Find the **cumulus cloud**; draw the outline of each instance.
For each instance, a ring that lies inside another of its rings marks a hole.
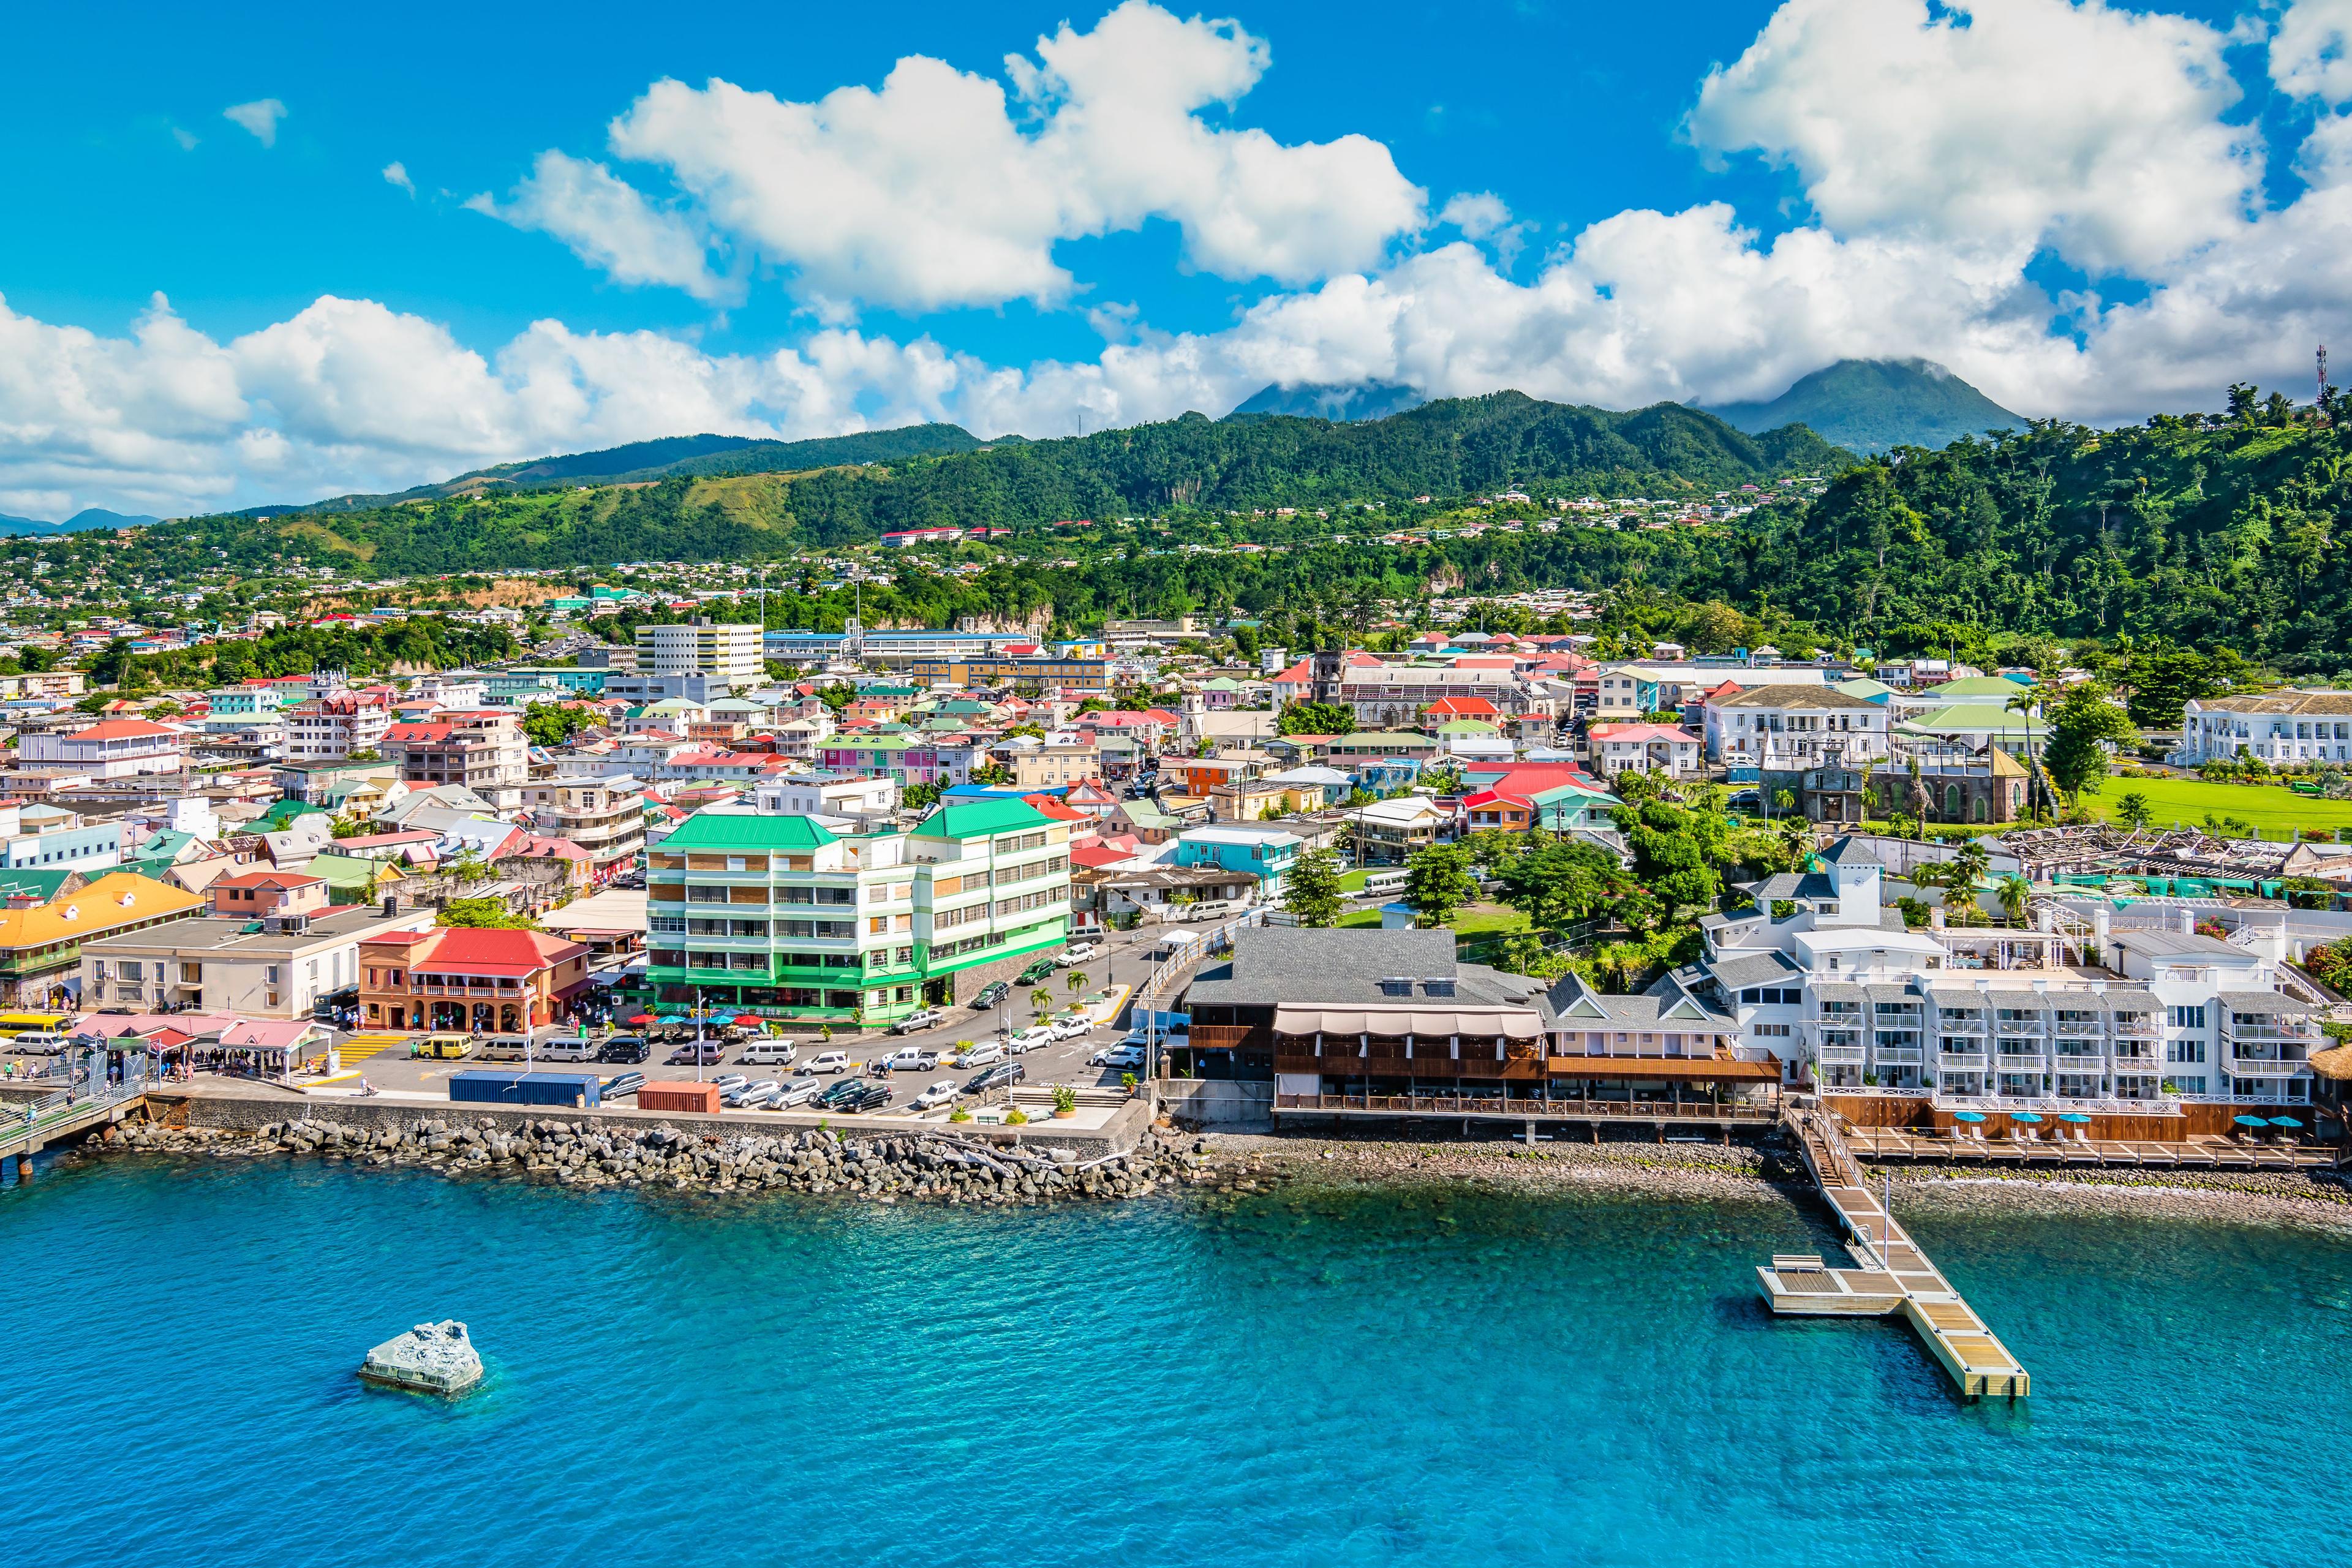
[[[289,113],[286,104],[274,98],[268,98],[228,107],[223,110],[224,117],[252,134],[266,147],[274,147],[279,121]]]
[[[694,222],[674,211],[660,209],[600,163],[574,159],[552,149],[540,155],[530,174],[515,187],[509,202],[502,206],[486,194],[467,199],[466,206],[520,228],[541,230],[562,240],[580,257],[624,284],[656,284],[679,288],[699,300],[717,300],[736,296],[737,285],[709,269],[706,257],[710,240]]]
[[[400,188],[413,198],[415,195],[415,187],[403,162],[394,161],[383,167],[381,172],[383,179],[387,183]]]
[[[787,270],[827,323],[773,353],[723,354],[654,332],[593,332],[542,320],[498,346],[468,346],[441,324],[368,300],[323,297],[288,320],[224,342],[190,330],[159,297],[129,335],[110,339],[0,310],[0,510],[55,515],[91,503],[161,512],[408,484],[488,462],[704,430],[794,437],[947,418],[982,434],[1060,435],[1228,407],[1267,383],[1402,382],[1440,396],[1502,389],[1614,406],[1763,398],[1837,357],[1917,354],[1942,362],[2012,409],[2100,421],[2210,405],[2231,380],[2301,386],[2311,344],[2352,309],[2352,112],[2339,113],[2330,5],[2294,0],[2267,62],[2284,89],[2327,104],[2296,146],[2256,147],[2223,119],[2234,96],[2202,24],[2052,0],[1979,0],[1957,19],[1900,0],[1788,0],[1739,59],[1706,78],[1687,132],[1718,156],[1755,151],[1796,173],[1804,203],[1767,228],[1720,202],[1605,216],[1515,276],[1509,247],[1523,228],[1497,192],[1456,194],[1430,223],[1424,194],[1347,140],[1302,148],[1222,127],[1208,110],[1243,96],[1266,71],[1266,47],[1231,23],[1188,21],[1133,0],[1084,34],[1064,26],[993,80],[910,56],[882,82],[798,105],[728,85],[657,84],[614,125],[614,153],[670,168],[685,195],[656,205],[604,164],[551,152],[506,200],[475,204],[503,221],[553,233],[616,279],[723,298],[763,264]],[[1087,310],[1105,346],[1089,359],[993,364],[931,340],[860,331],[845,319],[858,301],[916,307],[1070,299],[1082,286],[1053,255],[1057,239],[1156,217],[1180,224],[1192,265],[1290,281],[1213,331],[1164,332],[1128,303]],[[2094,276],[2119,267],[2135,286],[2050,296],[2032,280],[2053,250]],[[2274,209],[2247,195],[2265,153],[2290,158],[2307,188]]]
[[[2295,97],[2321,99],[2334,105],[2352,100],[2352,0],[2293,0],[2280,19],[2268,50],[2268,74],[2281,89]]]
[[[2254,135],[2219,118],[2240,96],[2222,58],[2227,36],[2187,16],[2111,9],[2096,0],[1953,0],[1932,10],[1925,0],[1787,0],[1739,60],[1709,72],[1686,127],[1696,144],[1720,155],[1752,151],[1796,174],[1815,213],[1839,233],[1903,231],[1952,242],[2042,243],[2090,272],[2154,268],[2232,233],[2244,222],[2263,166]]]
[[[906,310],[1067,300],[1079,286],[1053,253],[1062,240],[1133,229],[1156,217],[1179,225],[1188,264],[1223,277],[1302,283],[1380,262],[1390,245],[1425,224],[1425,194],[1402,176],[1384,145],[1357,134],[1325,142],[1282,143],[1260,131],[1215,125],[1205,115],[1244,96],[1269,68],[1269,47],[1233,22],[1180,18],[1146,0],[1127,0],[1086,33],[1066,25],[1036,41],[1034,57],[1007,57],[1004,82],[916,54],[898,60],[877,89],[849,85],[806,103],[724,82],[657,81],[609,128],[616,156],[663,169],[705,222],[741,255],[781,269],[799,293],[837,318],[865,302]],[[512,224],[548,230],[614,273],[646,252],[651,205],[605,168],[549,152],[508,206],[480,205]],[[631,280],[689,284],[675,227],[661,225],[668,265],[635,267]]]

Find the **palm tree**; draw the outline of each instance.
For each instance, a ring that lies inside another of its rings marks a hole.
[[[2012,872],[2004,877],[1998,885],[1997,894],[2012,924],[2021,924],[2023,914],[2032,895],[2032,884],[2020,873]]]

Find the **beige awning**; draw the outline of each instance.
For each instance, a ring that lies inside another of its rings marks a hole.
[[[1539,1016],[1529,1008],[1442,1009],[1418,1007],[1352,1008],[1283,1005],[1276,1007],[1274,1027],[1277,1034],[1294,1036],[1330,1035],[1347,1037],[1368,1035],[1388,1037],[1446,1038],[1456,1035],[1475,1038],[1533,1039],[1543,1033]]]

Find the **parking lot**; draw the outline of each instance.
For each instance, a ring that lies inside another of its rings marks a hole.
[[[963,1086],[982,1069],[949,1067],[959,1041],[985,1042],[996,1040],[1000,1027],[1026,1029],[1034,1021],[1026,987],[1015,987],[1002,1006],[981,1012],[965,1005],[944,1009],[941,1023],[899,1035],[875,1030],[825,1040],[815,1027],[803,1032],[784,1025],[782,1037],[796,1044],[799,1059],[792,1066],[741,1062],[750,1042],[724,1047],[719,1063],[702,1068],[666,1061],[677,1047],[656,1039],[648,1060],[632,1064],[541,1061],[535,1065],[553,1070],[592,1070],[607,1079],[622,1072],[642,1072],[649,1081],[709,1079],[738,1072],[756,1081],[790,1079],[797,1067],[825,1052],[840,1052],[862,1072],[905,1046],[938,1051],[942,1064],[934,1070],[889,1074],[881,1079],[895,1092],[887,1111],[899,1114],[920,1091],[944,1078]],[[478,1068],[513,1068],[521,1063],[483,1060],[478,1052],[453,1060],[410,1057],[408,1037],[359,1034],[334,1031],[331,1036],[348,1070],[356,1071],[371,1089],[387,1094],[445,1098],[450,1074]],[[1005,1058],[1021,1064],[1023,1087],[1118,1088],[1122,1068],[1087,1066],[1087,1057],[1121,1039],[1127,1029],[1125,1008],[1117,1018],[1075,1037]],[[1160,938],[1114,935],[1107,950],[1081,966],[1089,995],[1109,985],[1131,987],[1150,973]],[[1066,966],[1041,983],[1059,1005],[1072,999]],[[17,1070],[41,1070],[45,1059],[33,1058]],[[978,1103],[1000,1103],[1006,1098],[1001,1089]],[[820,1080],[829,1086],[846,1074],[828,1074]],[[942,1103],[932,1114],[944,1118],[950,1105]],[[616,1025],[617,1034],[642,1033]]]

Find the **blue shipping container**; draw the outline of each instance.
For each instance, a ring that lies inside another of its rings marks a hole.
[[[600,1105],[600,1080],[595,1074],[539,1071],[508,1071],[476,1069],[454,1073],[447,1081],[451,1101],[512,1106],[554,1106],[597,1109]]]

